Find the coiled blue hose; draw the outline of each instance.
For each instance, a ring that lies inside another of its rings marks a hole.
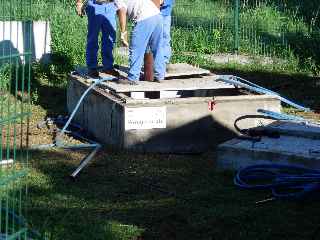
[[[259,164],[255,165],[249,166],[238,171],[234,179],[235,185],[243,189],[260,190],[271,190],[274,199],[302,199],[320,192],[320,170],[317,170],[294,165],[276,164]],[[227,75],[222,75],[219,80],[259,93],[276,96],[279,100],[291,106],[303,111],[308,112],[313,111],[309,108],[307,108],[293,102],[281,96],[277,93],[250,82],[239,77]],[[303,118],[291,115],[273,112],[267,110],[259,109],[258,112],[266,116],[281,120],[292,121],[309,122]]]
[[[271,190],[273,197],[279,199],[302,199],[320,192],[320,171],[295,165],[275,164],[259,164],[243,168],[238,171],[234,179],[235,185],[243,189],[258,190]]]

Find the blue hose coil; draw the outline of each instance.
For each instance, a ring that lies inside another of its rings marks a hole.
[[[274,198],[279,199],[303,199],[309,196],[320,195],[320,170],[317,170],[295,165],[275,164],[259,164],[255,165],[249,166],[238,171],[234,179],[235,185],[243,189],[258,190],[270,190]],[[313,111],[309,108],[307,108],[293,102],[281,96],[277,93],[250,82],[242,78],[230,75],[222,75],[219,80],[237,86],[262,94],[268,94],[276,97],[281,101],[291,106],[303,111],[308,112]],[[257,112],[269,117],[280,120],[292,121],[309,122],[301,117],[286,114],[282,114],[266,110],[260,109]]]
[[[243,168],[238,171],[234,179],[235,185],[243,189],[256,190],[271,190],[273,197],[279,199],[302,199],[320,192],[320,171],[300,166],[281,164],[259,164]]]

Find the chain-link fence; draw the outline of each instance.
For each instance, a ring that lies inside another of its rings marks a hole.
[[[31,42],[28,38],[31,28],[30,19],[31,1],[25,0],[0,0],[0,135],[0,206],[0,239],[10,240],[21,239],[28,239],[27,226],[25,218],[25,208],[27,192],[26,180],[28,159],[28,127],[30,112],[30,60],[32,49]]]

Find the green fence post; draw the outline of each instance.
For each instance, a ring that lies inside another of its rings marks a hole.
[[[239,17],[239,5],[240,0],[234,0],[234,53],[238,53],[239,49]]]

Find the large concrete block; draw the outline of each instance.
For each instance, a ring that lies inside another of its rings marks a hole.
[[[279,138],[262,137],[260,141],[253,141],[236,138],[221,144],[217,148],[216,155],[216,161],[218,169],[224,169],[235,170],[255,164],[275,163],[300,165],[313,168],[320,168],[320,139],[319,135],[320,129],[319,125],[297,123],[291,122],[276,122],[265,128],[273,131],[277,131],[281,134]]]
[[[257,114],[257,109],[261,108],[278,112],[280,111],[280,101],[274,96],[250,94],[225,83],[218,82],[216,76],[198,76],[194,78],[171,79],[161,83],[141,81],[141,85],[135,86],[120,85],[114,82],[108,82],[94,89],[84,100],[79,111],[76,116],[75,120],[89,131],[99,142],[122,149],[128,149],[143,152],[159,152],[188,153],[203,152],[235,136],[234,122],[239,116]],[[68,106],[69,112],[71,112],[84,91],[89,87],[84,78],[77,75],[71,75],[67,92]],[[241,127],[252,127],[260,125],[260,120],[250,119],[246,121],[241,121]],[[133,98],[135,92],[139,92],[137,99]],[[144,97],[140,96],[142,91],[146,92]],[[164,94],[160,91],[169,91]],[[173,90],[173,94],[167,93]]]

